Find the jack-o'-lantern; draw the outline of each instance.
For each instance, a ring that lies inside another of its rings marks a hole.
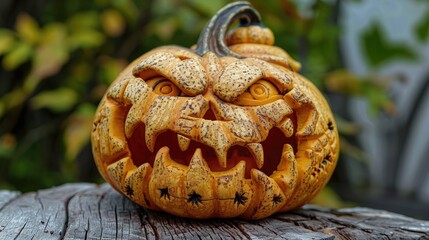
[[[223,218],[238,217],[252,219],[264,218],[276,212],[291,210],[307,203],[324,187],[334,170],[339,152],[338,134],[332,113],[326,101],[316,87],[297,72],[301,66],[284,51],[273,45],[274,37],[271,31],[262,25],[259,15],[247,2],[235,2],[221,9],[208,23],[202,33],[195,48],[190,49],[174,46],[161,47],[144,54],[128,66],[109,87],[97,110],[91,137],[94,158],[100,173],[114,188],[145,208],[164,211],[175,215],[193,218]],[[239,26],[227,32],[231,24],[239,20]]]

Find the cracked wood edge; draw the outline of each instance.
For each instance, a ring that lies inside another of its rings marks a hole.
[[[145,210],[113,190],[109,185],[105,184],[99,186],[94,184],[81,183],[77,184],[68,184],[57,187],[24,194],[7,191],[0,191],[0,239],[156,239],[274,239],[398,239],[429,239],[429,222],[414,219],[393,213],[379,210],[364,208],[331,209],[308,205],[293,212],[276,214],[269,218],[257,221],[234,219],[195,220],[176,217],[168,214]]]
[[[85,189],[89,189],[95,185],[89,184],[67,184],[60,187],[22,194],[9,201],[0,211],[0,239],[61,239],[68,219],[66,207],[68,204],[68,200]],[[0,197],[3,197],[3,193]]]
[[[0,211],[10,202],[16,198],[22,193],[14,191],[0,190]]]

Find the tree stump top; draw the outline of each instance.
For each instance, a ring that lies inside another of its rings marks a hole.
[[[6,191],[0,191],[0,239],[178,239],[429,239],[429,222],[418,220],[401,215],[385,211],[366,208],[331,209],[308,205],[300,209],[287,213],[276,214],[269,218],[261,220],[226,219],[196,220],[181,218],[164,213],[149,211],[140,207],[115,191],[107,184],[99,185],[84,183],[68,184],[53,188],[22,194],[18,192]]]

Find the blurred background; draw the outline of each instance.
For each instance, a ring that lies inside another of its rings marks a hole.
[[[429,106],[429,1],[423,0],[398,1],[382,0],[252,0],[252,4],[259,11],[266,26],[270,27],[276,36],[276,45],[284,49],[303,65],[301,73],[314,82],[326,95],[334,112],[341,136],[341,158],[328,188],[315,199],[315,203],[335,207],[354,206],[358,205],[385,209],[429,220]],[[92,1],[16,0],[1,0],[0,8],[0,189],[13,189],[25,192],[69,182],[103,182],[94,166],[89,139],[95,109],[108,86],[128,63],[142,54],[158,46],[173,44],[189,47],[195,44],[201,29],[214,13],[230,1],[224,0],[96,0]]]

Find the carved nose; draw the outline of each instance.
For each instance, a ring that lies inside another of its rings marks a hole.
[[[203,119],[210,120],[217,120],[216,116],[213,111],[214,107],[212,102],[209,102],[209,107],[208,109],[205,113],[203,117]]]

